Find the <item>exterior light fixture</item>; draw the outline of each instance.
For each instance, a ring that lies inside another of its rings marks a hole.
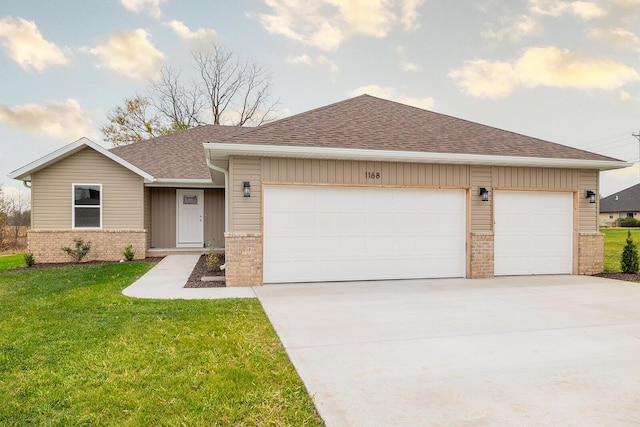
[[[589,200],[589,203],[596,203],[596,193],[590,190],[587,190],[586,193],[586,198],[590,199]]]
[[[243,196],[246,197],[250,197],[251,193],[250,186],[250,182],[248,181],[244,181],[243,184]]]
[[[481,200],[484,202],[488,201],[489,199],[489,191],[484,187],[480,187],[479,190],[479,195],[481,196]]]

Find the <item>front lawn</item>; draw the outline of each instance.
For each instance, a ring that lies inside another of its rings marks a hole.
[[[0,255],[0,272],[21,267],[26,265],[24,259],[24,254],[12,254],[10,255]]]
[[[0,426],[42,425],[107,425],[128,426],[151,425],[226,425],[243,426],[272,425],[322,425],[311,400],[257,300],[188,301],[184,300],[143,300],[124,297],[120,291],[152,267],[152,263],[123,263],[0,273]]]
[[[640,229],[636,228],[604,228],[600,230],[604,235],[604,272],[621,272],[621,254],[626,243],[627,231],[631,229],[631,234],[634,242],[640,249]]]

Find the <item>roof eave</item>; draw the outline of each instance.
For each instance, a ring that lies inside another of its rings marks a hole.
[[[112,160],[143,178],[147,182],[152,182],[156,179],[149,174],[87,138],[81,138],[74,142],[66,145],[55,151],[14,171],[9,174],[10,178],[18,180],[27,181],[31,181],[31,174],[74,154],[86,147],[92,148],[99,153]]]
[[[321,159],[335,159],[373,161],[386,161],[420,163],[456,164],[542,167],[609,170],[625,168],[633,164],[617,160],[596,160],[508,156],[450,153],[358,149],[342,148],[287,146],[252,144],[218,143],[203,143],[204,147],[211,157],[223,158],[235,155],[265,157],[287,157]]]
[[[223,188],[223,185],[214,185],[211,179],[190,179],[158,178],[153,182],[147,184],[147,187],[179,187],[202,188]]]

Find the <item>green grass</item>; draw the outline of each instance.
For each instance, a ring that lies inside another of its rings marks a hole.
[[[0,273],[0,426],[48,425],[176,426],[219,425],[248,426],[271,425],[324,425],[257,300],[188,301],[184,300],[144,300],[125,297],[120,291],[153,266],[148,263],[123,263]]]
[[[24,259],[24,254],[12,254],[10,255],[0,255],[0,272],[17,268],[17,267],[21,267],[26,265]]]
[[[604,228],[600,230],[605,235],[604,240],[604,272],[621,272],[621,254],[626,243],[627,231],[631,229],[631,234],[634,242],[640,249],[640,229],[636,228]]]

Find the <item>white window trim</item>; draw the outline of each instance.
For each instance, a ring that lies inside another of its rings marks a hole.
[[[102,184],[92,183],[72,183],[71,188],[71,199],[72,221],[71,225],[72,229],[85,230],[98,230],[103,228],[103,193]],[[75,224],[75,186],[98,186],[100,193],[100,204],[97,206],[82,206],[80,207],[93,208],[100,208],[100,223],[99,227],[76,227]]]

